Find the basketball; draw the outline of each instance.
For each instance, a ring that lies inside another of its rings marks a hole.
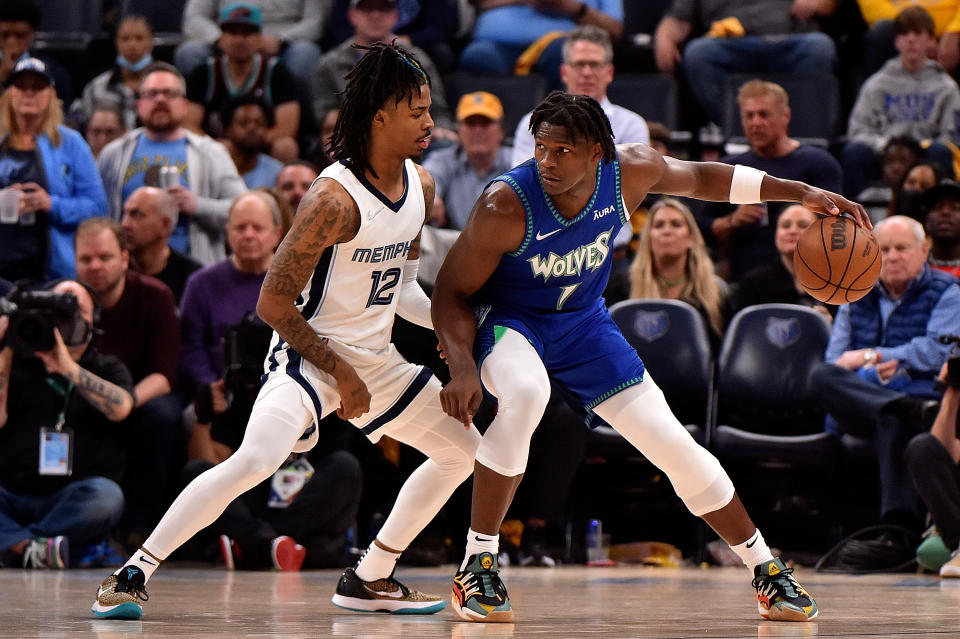
[[[838,305],[853,302],[865,296],[874,286],[879,276],[882,262],[877,238],[870,230],[857,225],[853,219],[841,216],[826,216],[819,219],[804,231],[798,241],[794,254],[794,270],[797,281],[806,292],[821,302]]]

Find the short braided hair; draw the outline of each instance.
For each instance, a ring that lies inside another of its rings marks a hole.
[[[430,86],[430,78],[422,66],[411,53],[394,44],[375,43],[369,46],[353,45],[358,49],[367,51],[346,77],[346,89],[340,94],[343,99],[330,141],[332,156],[360,174],[368,170],[378,178],[368,159],[370,126],[377,111],[391,98],[397,106],[404,100],[411,101],[415,93],[419,95],[422,85]]]
[[[564,127],[576,141],[581,139],[589,143],[600,143],[603,153],[603,161],[610,162],[616,158],[616,152],[613,140],[614,136],[608,118],[597,101],[587,95],[574,95],[554,90],[532,111],[530,122],[530,131],[535,135],[540,126],[545,123]]]

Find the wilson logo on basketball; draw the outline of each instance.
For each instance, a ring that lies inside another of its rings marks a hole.
[[[847,247],[846,224],[842,218],[837,218],[831,225],[831,250],[842,250]]]

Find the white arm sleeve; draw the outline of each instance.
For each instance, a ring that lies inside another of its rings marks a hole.
[[[418,325],[432,330],[433,326],[431,318],[431,302],[417,281],[417,274],[419,266],[419,259],[405,261],[397,309],[397,313],[401,318]]]

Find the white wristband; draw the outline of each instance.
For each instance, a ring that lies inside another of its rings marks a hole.
[[[761,186],[765,172],[754,168],[737,164],[739,165],[735,165],[731,183],[729,201],[735,204],[749,204],[761,202]]]

